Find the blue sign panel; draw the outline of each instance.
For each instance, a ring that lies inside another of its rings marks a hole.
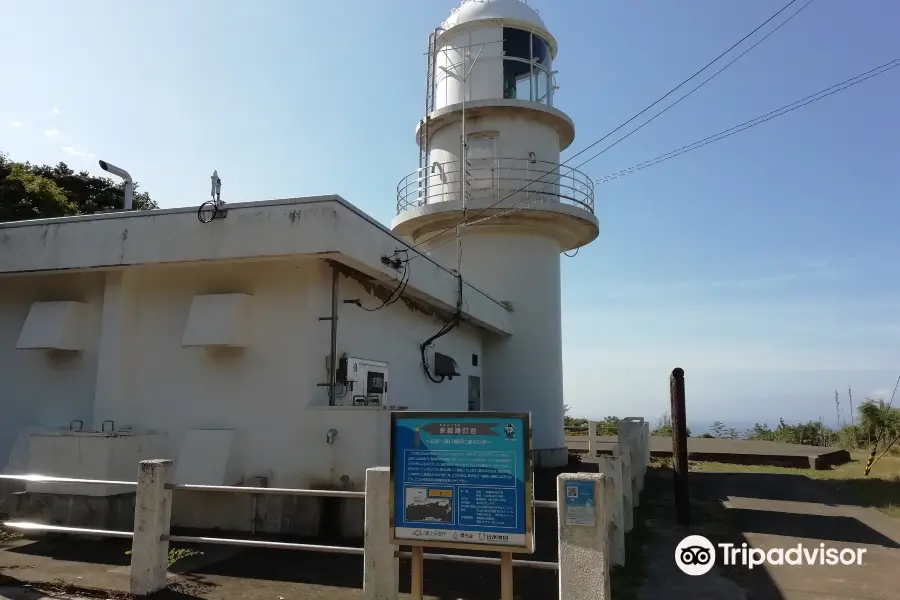
[[[392,413],[392,447],[391,458],[393,535],[395,543],[442,547],[481,546],[507,551],[533,551],[533,521],[530,422],[528,413],[412,413],[403,411]]]
[[[565,483],[566,525],[595,526],[596,522],[596,506],[594,488],[594,481],[567,480]]]

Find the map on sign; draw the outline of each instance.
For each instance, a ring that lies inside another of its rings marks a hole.
[[[530,423],[528,414],[518,413],[439,413],[412,413],[404,411],[392,413],[392,446],[391,459],[393,536],[396,543],[444,547],[479,546],[507,551],[531,552],[533,548],[533,522]]]

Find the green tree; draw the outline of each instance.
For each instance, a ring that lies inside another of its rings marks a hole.
[[[748,440],[771,441],[775,441],[775,432],[772,431],[767,424],[756,423],[753,428],[750,429],[745,432],[745,438]]]
[[[603,421],[597,423],[597,434],[601,436],[612,436],[617,435],[617,424],[620,419],[616,416],[606,416]]]
[[[656,428],[651,431],[651,436],[672,437],[673,433],[673,424],[671,416],[669,412],[665,412],[658,421]],[[687,427],[686,432],[687,437],[691,437],[691,431]]]
[[[124,195],[124,182],[117,182],[108,177],[96,177],[85,171],[76,173],[63,162],[53,166],[11,162],[7,156],[0,153],[0,221],[9,221],[88,214],[113,209],[121,209]],[[133,208],[137,210],[156,209],[157,205],[146,192],[138,192],[138,183],[134,183]]]
[[[76,206],[68,200],[63,190],[52,180],[33,173],[25,165],[9,162],[4,155],[0,155],[0,221],[9,221],[50,217],[56,217],[76,214]]]
[[[727,429],[725,424],[719,421],[715,421],[710,428],[711,431],[714,437],[719,438],[724,438],[726,433]]]

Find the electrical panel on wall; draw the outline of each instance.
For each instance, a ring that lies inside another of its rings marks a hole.
[[[388,363],[366,359],[347,357],[346,362],[346,369],[338,369],[346,373],[346,379],[345,383],[352,399],[352,406],[386,406],[388,389]]]

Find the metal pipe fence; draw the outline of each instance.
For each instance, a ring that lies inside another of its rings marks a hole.
[[[352,555],[364,555],[364,549],[360,547],[326,545],[197,536],[163,535],[162,540],[171,542],[208,544],[345,554]],[[366,499],[366,492],[345,490],[324,490],[289,488],[184,484],[165,484],[165,490],[175,490],[238,493]],[[134,538],[134,532],[60,526],[21,521],[7,521],[2,523],[6,527],[30,531],[43,531],[112,538]],[[118,485],[136,487],[138,482],[56,477],[33,474],[23,475],[4,475],[0,479],[17,480],[38,483],[65,483],[89,485]],[[486,564],[500,564],[500,559],[461,555],[425,554],[426,559]],[[558,569],[558,564],[535,561],[512,561],[515,566],[548,569]],[[557,508],[557,501],[536,500],[532,503],[537,508]],[[408,559],[410,552],[395,554]]]
[[[242,493],[299,496],[354,498],[365,499],[365,492],[345,490],[326,490],[260,487],[238,486],[204,485],[187,484],[166,484],[165,488],[171,490],[180,490]]]
[[[501,559],[492,557],[483,557],[468,555],[440,554],[434,553],[424,553],[423,558],[427,560],[468,563],[473,564],[498,565],[498,567],[501,563]],[[522,560],[513,560],[512,565],[516,567],[541,569],[559,571],[559,563],[557,562]],[[393,554],[399,558],[412,558],[412,552],[406,551],[397,551]]]
[[[172,535],[163,535],[162,539],[170,542],[193,543],[204,543],[218,545],[236,546],[304,551],[314,551],[326,553],[331,553],[355,555],[364,555],[364,549],[360,547],[338,546],[269,541],[190,536]]]
[[[609,569],[594,569],[597,563],[623,565],[625,560],[625,533],[632,528],[633,507],[637,505],[649,456],[649,424],[636,417],[617,422],[618,438],[612,456],[599,459],[597,473],[568,473],[557,476],[556,500],[532,500],[534,509],[556,509],[558,518],[558,561],[512,560],[512,553],[501,551],[500,558],[462,554],[425,553],[421,546],[399,542],[393,537],[389,504],[392,483],[389,470],[383,467],[366,469],[366,491],[185,484],[169,483],[175,474],[172,460],[149,460],[140,462],[138,481],[106,480],[49,476],[38,474],[0,475],[0,480],[15,480],[36,484],[65,484],[136,488],[134,524],[132,531],[123,531],[65,526],[13,520],[2,522],[3,526],[25,531],[48,532],[106,538],[131,539],[131,593],[145,596],[167,587],[167,551],[169,542],[343,554],[363,557],[364,594],[367,599],[396,597],[398,589],[396,558],[413,559],[413,581],[422,582],[422,560],[499,566],[504,589],[512,590],[512,566],[558,572],[562,597],[570,597],[573,590],[591,590],[590,599],[609,599]],[[170,534],[173,491],[179,491],[235,494],[299,496],[363,500],[366,506],[364,547]],[[593,455],[597,444],[596,422],[590,421],[586,427],[589,452]],[[582,506],[570,503],[570,498],[577,498],[583,488],[589,490]],[[583,518],[583,508],[594,512],[589,522]],[[399,550],[411,546],[413,552]],[[480,550],[476,544],[470,551]]]
[[[7,521],[2,523],[3,526],[23,530],[56,532],[114,538],[133,538],[134,532],[71,527],[50,525],[23,521]]]
[[[100,480],[69,478],[50,476],[46,476],[37,474],[17,475],[0,474],[0,479],[15,480],[38,483],[91,484],[113,486],[111,485],[122,486],[137,487],[137,481]]]
[[[586,568],[590,561],[612,561],[606,550],[610,532],[621,529],[611,505],[616,504],[630,512],[632,505],[622,490],[631,487],[631,481],[622,481],[623,466],[616,467],[615,479],[605,480],[610,474],[567,474],[565,484],[574,478],[589,484],[595,493],[597,511],[590,551],[585,547],[584,530],[573,537],[567,519],[559,512],[559,558],[558,562],[531,560],[514,560],[511,553],[501,553],[499,557],[424,552],[422,548],[414,546],[411,553],[406,544],[394,545],[385,504],[391,486],[386,468],[367,469],[366,491],[183,484],[167,483],[174,474],[174,465],[167,459],[140,462],[138,481],[101,480],[47,476],[38,474],[0,475],[0,479],[34,483],[121,486],[136,488],[134,527],[132,532],[56,525],[14,520],[3,522],[4,526],[24,531],[45,532],[105,538],[131,539],[131,592],[136,595],[148,595],[168,586],[166,549],[169,543],[199,544],[340,554],[363,557],[364,595],[369,599],[396,597],[398,588],[396,559],[410,559],[421,577],[421,560],[500,566],[501,580],[511,587],[513,567],[557,572],[560,580],[570,586],[592,573],[600,578],[587,587],[599,590],[597,598],[609,598],[601,591],[608,589],[608,569],[596,571]],[[363,500],[367,503],[364,547],[172,534],[170,530],[173,491],[184,491],[235,494],[299,496]],[[557,500],[532,500],[534,509],[568,510],[568,496],[561,476],[557,480]]]

